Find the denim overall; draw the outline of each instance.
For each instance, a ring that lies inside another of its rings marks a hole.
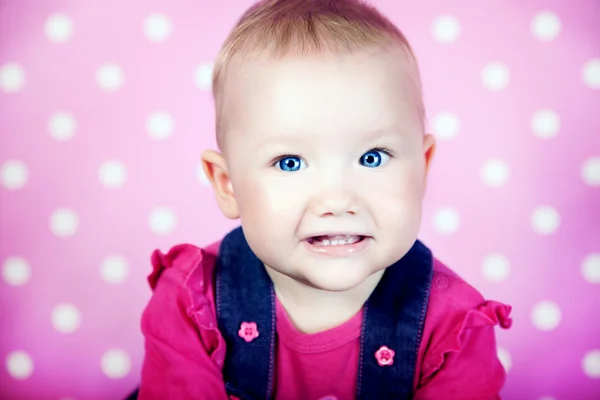
[[[378,285],[365,304],[361,335],[356,398],[362,400],[401,399],[412,399],[418,350],[421,341],[433,270],[433,258],[429,249],[417,240],[412,248],[404,257],[387,269]],[[228,234],[222,241],[217,260],[216,283],[216,302],[218,326],[227,343],[227,353],[223,372],[227,393],[242,400],[274,399],[274,375],[276,354],[275,295],[272,283],[261,262],[247,245],[241,226]],[[248,343],[238,335],[242,322],[255,321],[260,335]],[[374,354],[384,345],[394,351],[393,364],[380,366]]]

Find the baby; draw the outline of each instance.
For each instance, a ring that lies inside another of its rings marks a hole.
[[[167,400],[186,399],[297,399],[301,400],[392,399],[498,399],[506,374],[496,354],[495,325],[510,328],[510,306],[487,300],[433,256],[430,250],[417,239],[422,217],[422,204],[435,146],[434,136],[425,133],[425,116],[418,65],[406,38],[387,18],[359,0],[265,0],[248,9],[230,34],[216,60],[213,79],[218,151],[206,151],[202,154],[203,166],[224,216],[241,221],[241,226],[206,248],[178,244],[166,254],[155,251],[152,260],[154,269],[148,280],[154,293],[141,318],[146,349],[139,398]]]

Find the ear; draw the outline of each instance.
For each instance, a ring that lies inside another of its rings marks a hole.
[[[428,175],[436,148],[436,141],[434,135],[430,134],[425,134],[423,138],[425,163],[425,173],[427,178],[427,174]]]
[[[239,212],[228,170],[223,156],[221,153],[211,150],[206,150],[201,155],[203,169],[214,191],[219,208],[226,217],[230,219],[235,219],[239,218]]]

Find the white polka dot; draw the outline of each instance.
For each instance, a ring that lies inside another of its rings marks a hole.
[[[205,63],[198,66],[195,72],[194,79],[197,87],[202,90],[210,90],[212,86],[212,75],[213,67],[211,63]]]
[[[210,182],[204,170],[202,162],[201,161],[198,165],[197,172],[197,177],[200,183],[206,186],[210,186]]]
[[[101,369],[106,376],[112,379],[120,379],[126,377],[129,373],[131,369],[131,361],[129,355],[124,351],[120,349],[111,349],[104,353],[101,360]]]
[[[7,93],[15,93],[19,91],[23,86],[25,82],[25,72],[23,68],[19,65],[15,63],[8,63],[3,65],[0,69],[0,89]]]
[[[2,166],[0,173],[0,177],[2,184],[6,189],[13,190],[17,190],[23,188],[27,182],[29,177],[28,167],[22,162],[18,160],[7,160]]]
[[[123,86],[125,78],[122,68],[118,64],[108,63],[102,66],[97,70],[96,75],[96,79],[100,89],[106,92],[116,92]]]
[[[65,208],[61,208],[54,211],[51,216],[50,223],[50,227],[52,232],[57,236],[61,238],[66,238],[72,236],[77,232],[79,225],[79,220],[77,215],[74,211]]]
[[[58,305],[53,309],[52,314],[52,324],[56,330],[62,333],[72,333],[80,327],[81,323],[81,314],[77,308],[73,304],[67,303],[63,303]]]
[[[20,257],[8,257],[4,262],[2,268],[2,274],[4,281],[13,286],[20,286],[26,284],[29,280],[31,276],[31,269],[29,263],[24,258]]]
[[[100,269],[101,278],[107,283],[116,285],[124,283],[127,279],[129,267],[127,262],[125,258],[121,256],[117,255],[112,255],[103,260]]]
[[[498,188],[504,186],[508,179],[510,174],[509,166],[504,160],[498,159],[491,159],[486,162],[482,169],[480,174],[483,181],[487,186],[494,188]]]
[[[600,157],[591,157],[585,161],[582,167],[581,174],[583,181],[587,184],[591,186],[600,186]]]
[[[594,349],[586,353],[582,361],[582,368],[586,375],[591,378],[596,379],[600,379],[600,349]]]
[[[52,42],[57,43],[63,43],[69,40],[73,33],[73,23],[71,19],[66,15],[61,13],[56,13],[47,18],[45,25],[45,34],[48,39]]]
[[[450,112],[441,112],[434,117],[433,121],[433,133],[441,140],[450,140],[454,138],[458,135],[460,128],[460,120],[458,116]]]
[[[585,280],[590,283],[596,284],[600,283],[600,253],[591,253],[585,257],[581,265],[581,272]]]
[[[533,211],[531,218],[531,224],[534,231],[540,234],[544,235],[548,235],[554,233],[558,228],[560,224],[560,216],[556,209],[550,206],[540,206]]]
[[[487,90],[494,91],[500,91],[504,89],[508,86],[510,79],[510,74],[509,70],[507,66],[503,64],[498,62],[494,62],[489,64],[482,70],[481,77],[483,85]]]
[[[175,123],[173,117],[167,112],[163,111],[159,111],[153,113],[149,115],[146,121],[146,128],[151,138],[158,140],[165,140],[171,137],[173,133]]]
[[[160,13],[156,13],[150,15],[145,19],[143,29],[144,33],[148,40],[157,43],[161,43],[166,41],[171,35],[173,31],[173,26],[171,21],[167,15]]]
[[[561,21],[557,15],[549,11],[544,11],[536,14],[532,19],[530,28],[533,35],[540,40],[545,42],[554,40],[561,32]]]
[[[168,235],[172,233],[175,229],[177,222],[177,220],[173,210],[167,207],[158,207],[151,212],[149,216],[149,226],[152,232],[159,235]]]
[[[482,266],[482,273],[485,279],[491,282],[501,282],[507,279],[510,273],[510,263],[507,257],[502,254],[497,253],[493,253],[486,256],[483,261]]]
[[[538,303],[532,308],[531,317],[532,322],[535,327],[542,331],[551,331],[557,328],[561,321],[562,315],[560,307],[555,302],[549,301],[543,301]]]
[[[497,351],[497,355],[506,372],[509,372],[512,367],[512,358],[509,352],[505,349],[501,347],[498,347]]]
[[[102,165],[99,170],[98,175],[100,182],[106,187],[110,189],[116,189],[122,187],[127,179],[127,172],[126,168],[120,161],[114,160],[109,160]]]
[[[537,111],[533,116],[531,120],[531,128],[534,134],[541,139],[545,139],[555,137],[559,133],[561,125],[560,117],[554,111],[546,109],[542,109]]]
[[[34,362],[30,355],[24,351],[17,350],[10,353],[8,355],[5,362],[6,366],[8,372],[11,377],[17,380],[24,380],[29,378],[33,374],[34,370]]]
[[[459,228],[460,222],[460,218],[456,210],[448,207],[445,207],[438,210],[434,216],[434,227],[437,232],[444,235],[448,235],[452,234]]]
[[[589,88],[594,89],[600,89],[600,59],[596,58],[588,61],[584,64],[582,72],[582,78],[584,82]]]
[[[432,33],[435,40],[440,43],[451,43],[456,41],[460,35],[461,31],[461,26],[459,20],[455,17],[451,15],[442,15],[434,19],[432,26]]]
[[[51,137],[58,141],[66,141],[72,139],[74,135],[77,128],[77,124],[75,118],[71,113],[65,112],[55,112],[51,117],[48,123],[48,127]]]

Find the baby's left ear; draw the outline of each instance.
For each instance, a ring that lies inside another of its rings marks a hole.
[[[435,136],[431,134],[425,134],[423,138],[423,144],[424,142],[423,150],[424,148],[425,165],[426,169],[425,170],[426,174],[428,174],[431,164],[436,148],[436,143]]]

